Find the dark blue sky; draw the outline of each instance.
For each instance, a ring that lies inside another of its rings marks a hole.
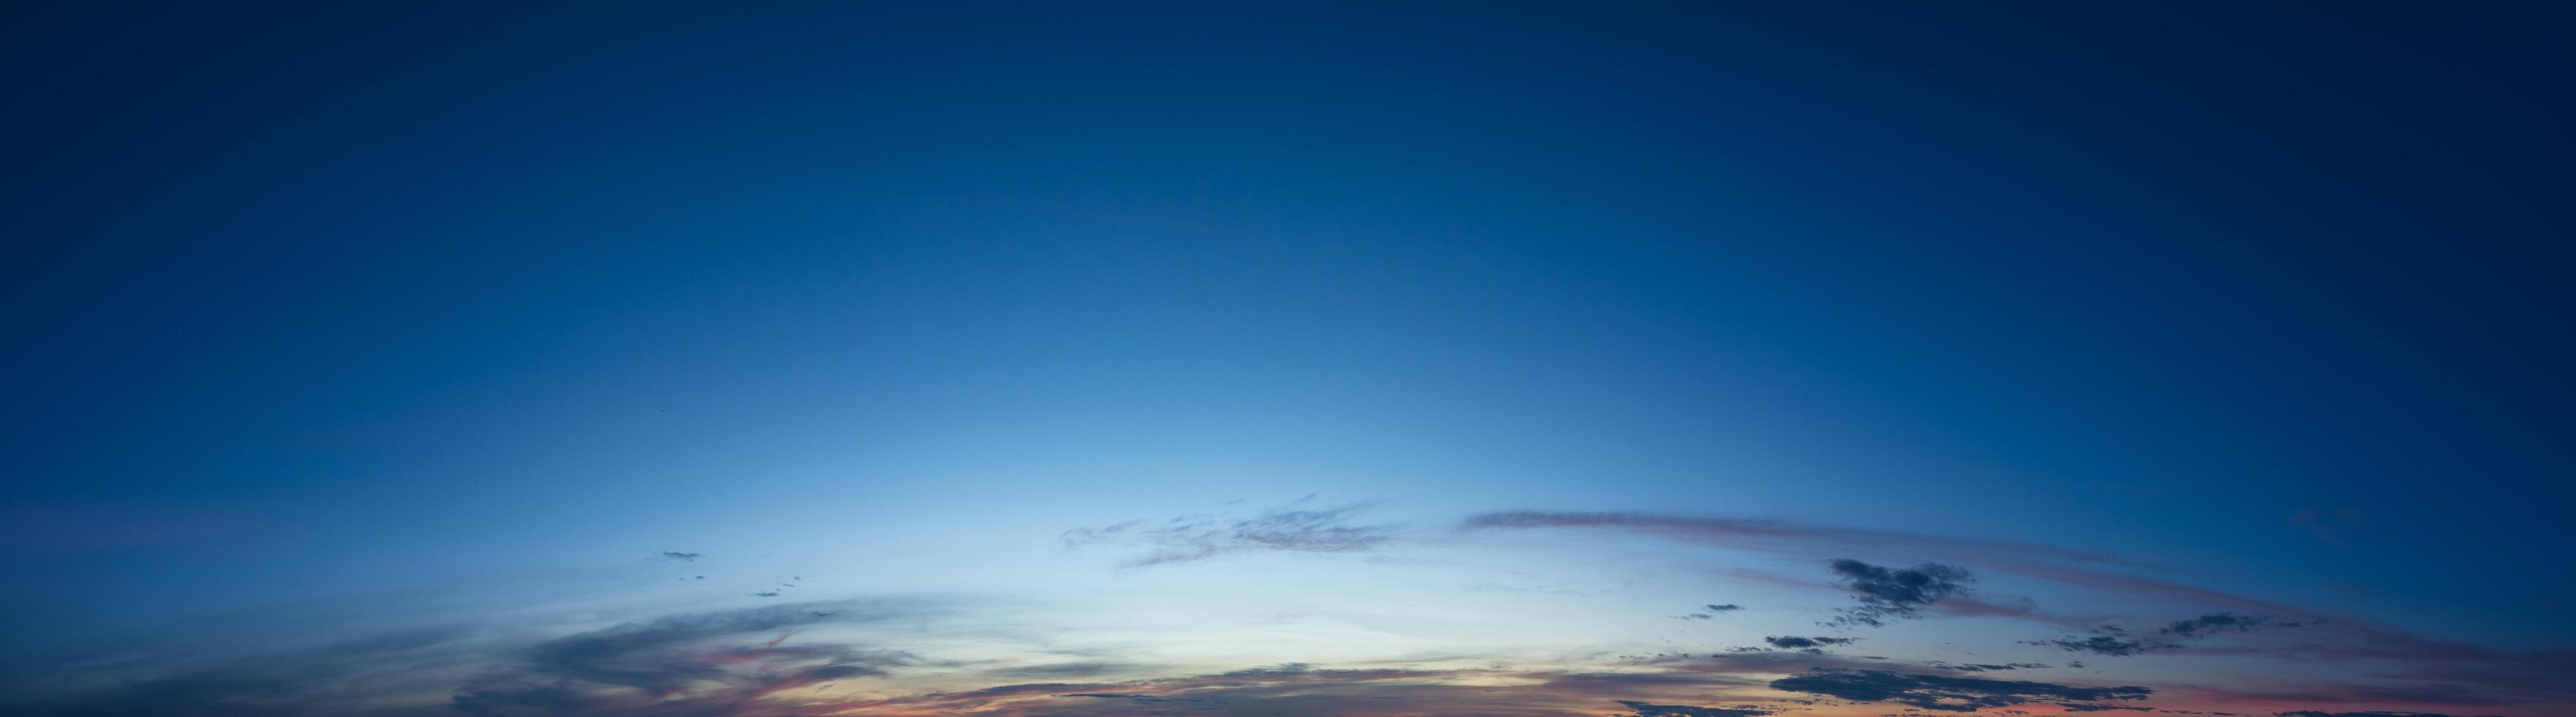
[[[13,7],[0,25],[7,85],[6,435],[0,538],[8,629],[35,636],[20,660],[96,628],[143,632],[190,615],[585,569],[667,549],[910,545],[912,531],[1037,532],[1318,493],[1435,516],[1507,508],[1755,516],[2173,558],[2226,590],[2523,650],[2576,642],[2571,351],[2571,16],[2547,4],[2032,3],[1526,4],[722,4],[170,6],[70,3]]]

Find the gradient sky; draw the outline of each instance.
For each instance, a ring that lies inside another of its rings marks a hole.
[[[42,2],[0,10],[7,229],[0,545],[0,710],[15,715],[1636,715],[1647,717],[1930,714],[2576,715],[2576,507],[2575,244],[2576,12],[2525,3],[320,3],[312,5]]]

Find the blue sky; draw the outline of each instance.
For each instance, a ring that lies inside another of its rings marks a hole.
[[[8,116],[7,479],[0,481],[2,703],[29,714],[1089,714],[1841,714],[2124,706],[2250,714],[2559,714],[2576,639],[2568,379],[2569,14],[2543,5],[1213,4],[626,4],[209,7],[26,5],[0,25],[20,111]],[[1895,603],[1846,558],[1919,580]],[[1873,605],[1898,611],[1882,625],[1824,624]],[[1859,638],[1813,653],[1763,638]]]

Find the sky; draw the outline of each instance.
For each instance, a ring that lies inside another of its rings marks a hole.
[[[2576,713],[2576,379],[2571,379],[2576,12],[2548,3],[180,3],[27,2],[0,11],[6,258],[1,260],[0,711],[15,715],[1213,715],[1769,716],[2203,714],[2279,717],[2538,717]]]

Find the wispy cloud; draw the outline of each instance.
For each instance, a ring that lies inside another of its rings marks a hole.
[[[1352,517],[1366,509],[1366,503],[1311,508],[1289,507],[1270,510],[1250,517],[1180,516],[1150,527],[1141,521],[1067,531],[1062,537],[1068,547],[1108,544],[1141,548],[1148,551],[1122,564],[1130,568],[1203,560],[1229,554],[1267,552],[1349,553],[1376,549],[1392,538],[1392,526],[1352,524]]]
[[[2328,712],[2312,710],[2299,710],[2274,713],[2279,717],[2456,717],[2451,715],[2439,713],[2375,711],[2359,712]],[[2479,716],[2462,715],[2457,717],[2498,717],[2493,715]]]
[[[2143,686],[2084,687],[2039,682],[1994,680],[1926,674],[1904,674],[1883,670],[1820,669],[1770,682],[1773,689],[1822,695],[1859,702],[1893,702],[1921,709],[1964,712],[2037,703],[2079,702],[2084,703],[2145,699],[2155,691]]]
[[[2172,622],[2151,635],[2133,638],[2127,630],[2116,625],[2105,625],[2095,628],[2094,634],[2087,636],[2073,636],[2026,642],[2030,644],[2058,647],[2065,650],[2108,656],[2126,656],[2148,651],[2180,647],[2186,643],[2226,632],[2244,632],[2267,626],[2300,627],[2302,623],[2266,616],[2246,616],[2228,612],[2218,612]]]
[[[191,714],[402,717],[436,714],[516,715],[747,714],[750,706],[781,691],[834,680],[886,674],[888,668],[918,662],[905,651],[839,643],[798,644],[793,638],[802,628],[827,624],[855,625],[932,613],[931,604],[907,600],[829,602],[673,615],[534,640],[482,631],[457,629],[410,631],[316,648],[222,659],[210,665],[193,660],[147,661],[129,666],[112,679],[52,680],[42,687],[20,682],[0,697],[0,713],[38,717]]]
[[[1742,606],[1734,604],[1708,604],[1701,607],[1700,611],[1674,617],[1678,619],[1695,620],[1703,620],[1710,619],[1719,614],[1744,610]]]
[[[1612,717],[1755,717],[1776,714],[1773,710],[1749,706],[1732,708],[1720,708],[1689,705],[1663,705],[1631,700],[1621,700],[1617,702],[1632,711],[1626,715],[1616,715]]]
[[[1812,650],[1821,652],[1823,647],[1848,645],[1860,641],[1862,638],[1852,638],[1789,636],[1765,636],[1764,642],[1775,648]]]

